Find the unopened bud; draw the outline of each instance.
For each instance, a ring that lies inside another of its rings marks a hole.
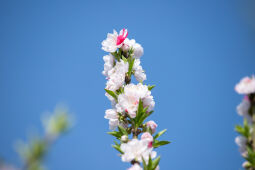
[[[122,137],[121,135],[121,141],[123,142],[127,142],[128,140],[128,136],[127,135],[123,135]]]

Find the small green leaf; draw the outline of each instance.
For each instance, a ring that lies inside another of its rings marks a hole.
[[[120,132],[114,131],[112,132],[106,132],[109,134],[117,138],[121,138],[122,134]]]
[[[235,131],[236,131],[241,134],[243,134],[244,130],[242,126],[240,125],[236,125],[235,127]]]
[[[149,170],[147,167],[146,163],[143,157],[142,158],[143,166],[144,170]]]
[[[128,52],[128,56],[131,58],[133,55],[134,51],[133,47],[131,47]]]
[[[125,135],[128,136],[128,134],[126,130],[125,131],[125,127],[124,129],[123,127],[119,125],[118,127],[119,131],[123,134],[121,135]]]
[[[125,63],[129,61],[125,58],[126,57],[122,55],[122,59]]]
[[[160,146],[169,144],[171,142],[167,141],[156,141],[153,143],[153,147],[156,148]]]
[[[158,165],[160,161],[160,156],[157,157],[157,158],[153,160],[153,164],[152,169],[155,170]]]
[[[152,91],[151,90],[156,86],[154,85],[148,85],[148,90]]]
[[[130,77],[132,72],[133,67],[135,59],[131,58],[128,60],[129,64],[128,76]]]
[[[151,156],[149,154],[149,159],[147,167],[149,167],[147,168],[151,170],[152,168],[152,164],[153,166]]]
[[[119,55],[117,51],[113,52],[115,53],[111,53],[115,58],[117,61],[120,61],[120,59]]]
[[[105,89],[105,91],[117,101],[117,97],[115,93],[113,91]]]
[[[161,131],[154,136],[154,140],[161,136],[162,135],[168,130],[166,129],[165,129]]]
[[[111,146],[114,148],[122,154],[125,152],[121,151],[120,146],[114,145]]]
[[[117,141],[114,141],[115,145],[120,146],[120,143],[119,145]]]
[[[137,126],[136,127],[140,126],[138,125],[140,124],[137,124],[138,121],[139,123],[139,121],[143,114],[143,103],[141,99],[139,99],[139,102],[137,111],[136,118],[135,117],[136,124]]]

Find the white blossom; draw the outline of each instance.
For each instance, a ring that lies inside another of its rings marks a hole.
[[[114,62],[115,60],[113,55],[109,54],[110,55],[106,55],[103,57],[104,63],[105,61],[104,65],[104,69],[102,73],[104,75],[107,77],[109,76],[108,73],[113,67],[114,66]]]
[[[113,130],[119,125],[118,114],[115,109],[109,109],[105,111],[105,117],[103,118],[108,119],[109,119],[109,129],[112,130]]]
[[[237,136],[235,139],[235,143],[239,146],[239,150],[242,156],[246,156],[247,154],[246,147],[247,139],[245,137],[241,136]]]
[[[132,165],[129,169],[128,167],[128,170],[143,170],[143,169],[140,165],[136,163],[137,164]]]
[[[117,90],[124,85],[125,79],[125,75],[128,71],[129,64],[127,63],[129,62],[124,62],[122,59],[119,63],[118,61],[115,66],[108,72],[108,76],[109,78],[106,84],[106,89],[113,91],[115,91]]]
[[[147,122],[146,121],[146,126],[150,128],[152,131],[152,133],[155,133],[156,129],[158,125],[152,120],[151,120]]]
[[[147,140],[143,140],[133,139],[127,143],[122,143],[120,147],[124,154],[122,154],[122,161],[125,162],[130,162],[135,159],[136,160],[140,162],[142,162],[142,158],[144,158],[145,161],[148,162],[149,158],[150,155],[153,160],[156,156],[157,154],[154,150],[153,152],[153,148],[149,148],[148,146],[148,142]]]
[[[240,94],[246,94],[246,95],[248,94],[255,93],[255,78],[253,75],[250,79],[250,77],[245,77],[242,79],[241,80],[235,87],[236,92]]]
[[[148,107],[148,110],[146,111],[150,111],[154,109],[155,103],[153,99],[153,96],[151,96],[151,92],[149,91],[147,86],[140,83],[138,85],[130,84],[126,85],[124,88],[124,93],[119,95],[118,98],[118,104],[116,104],[117,111],[122,113],[123,111],[127,112],[130,116],[132,118],[136,117],[136,113],[138,106],[140,98],[141,99],[144,107]]]
[[[246,99],[242,99],[244,100],[237,106],[237,113],[241,116],[243,116],[246,120],[247,118],[247,120],[249,124],[252,124],[252,118],[249,113],[248,110],[249,112],[250,105],[250,101]]]
[[[144,51],[142,46],[133,39],[129,40],[130,39],[126,38],[122,47],[123,51],[128,51],[131,47],[134,51],[134,57],[138,59],[144,54]]]
[[[146,75],[141,65],[140,64],[140,59],[135,59],[133,67],[134,73],[134,75],[137,81],[140,82],[144,82],[142,81],[146,80]]]
[[[123,45],[123,43],[126,38],[128,34],[128,33],[127,29],[122,29],[119,34],[114,30],[113,29],[113,34],[109,33],[108,32],[107,37],[102,43],[102,49],[107,52],[113,53],[114,52]]]
[[[110,95],[107,93],[105,93],[105,96],[110,100],[112,107],[115,107],[116,103],[115,99]]]

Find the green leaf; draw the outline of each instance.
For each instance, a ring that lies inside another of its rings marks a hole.
[[[111,146],[114,148],[122,154],[125,152],[121,151],[120,146],[114,145]]]
[[[246,148],[248,155],[246,158],[246,160],[247,160],[253,165],[255,165],[255,153],[252,148],[251,146],[247,146]]]
[[[155,170],[158,165],[160,161],[160,156],[157,157],[157,158],[153,160],[153,162],[152,169]]]
[[[134,51],[133,47],[131,47],[128,52],[128,56],[131,58],[134,52]]]
[[[121,138],[122,134],[120,132],[114,131],[112,132],[106,132],[109,134],[117,138]]]
[[[240,134],[245,137],[248,138],[250,137],[250,128],[246,119],[244,119],[244,126],[238,125],[235,126],[235,130]]]
[[[244,130],[242,126],[240,125],[236,125],[235,127],[235,131],[236,131],[241,134],[243,134]]]
[[[115,58],[117,61],[120,61],[120,59],[119,55],[117,51],[113,52],[115,53],[111,53]]]
[[[139,102],[136,116],[135,120],[136,124],[136,127],[139,127],[139,124],[138,123],[143,114],[143,103],[141,99],[139,99]]]
[[[129,61],[125,58],[126,57],[122,55],[121,59],[122,57],[122,59],[125,63]]]
[[[137,123],[138,127],[139,127],[148,116],[147,114],[143,114],[142,116]]]
[[[113,91],[105,89],[105,91],[117,101],[117,97],[115,93]]]
[[[117,141],[114,141],[115,145],[120,146],[120,143],[119,145]]]
[[[125,135],[128,136],[128,134],[126,130],[126,129],[119,125],[118,127],[119,131],[123,134],[121,135]]]
[[[156,86],[154,85],[148,85],[148,90],[152,91],[151,90]]]
[[[168,130],[166,129],[165,129],[161,131],[154,136],[154,140],[161,136],[162,135]]]
[[[132,72],[133,67],[135,59],[131,58],[128,60],[129,64],[128,76],[130,77]]]
[[[153,169],[152,168],[152,164],[153,166],[151,156],[149,154],[149,158],[148,165],[147,166],[149,170]]]
[[[158,146],[166,145],[170,143],[169,141],[154,141],[153,146],[155,148],[160,147]]]
[[[161,146],[166,145],[172,142],[166,141],[162,141],[164,140],[160,141],[154,141],[153,146],[155,148],[157,148]]]
[[[142,158],[143,166],[144,170],[148,170],[146,163],[143,157]]]

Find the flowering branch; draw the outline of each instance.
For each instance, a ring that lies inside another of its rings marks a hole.
[[[122,29],[119,34],[114,30],[112,34],[108,33],[107,38],[102,43],[102,49],[110,54],[103,56],[104,64],[104,71],[102,72],[106,77],[107,81],[105,90],[106,94],[112,105],[112,109],[105,110],[105,118],[109,120],[109,127],[112,131],[107,133],[116,138],[120,142],[114,141],[115,145],[111,145],[118,151],[119,151],[123,162],[130,162],[133,166],[128,170],[142,170],[140,163],[143,163],[143,170],[152,170],[159,169],[158,165],[160,160],[159,156],[156,158],[157,153],[152,149],[171,143],[168,141],[159,141],[158,138],[167,131],[164,130],[152,136],[155,132],[158,125],[153,120],[144,122],[153,112],[155,104],[151,91],[155,86],[143,85],[143,81],[146,80],[146,75],[141,65],[140,58],[143,54],[143,47],[133,39],[129,40],[127,37],[129,32],[125,29]],[[137,84],[132,84],[132,74],[139,83]],[[141,134],[140,139],[138,139]]]
[[[237,107],[237,111],[239,115],[244,117],[244,121],[243,125],[237,125],[235,128],[236,130],[241,136],[236,137],[235,141],[240,148],[239,149],[241,153],[242,157],[243,157],[247,160],[243,163],[243,167],[248,170],[255,170],[255,117],[255,78],[253,75],[250,79],[250,77],[244,77],[235,87],[236,92],[240,94],[245,95],[243,100],[242,101]]]
[[[68,114],[68,111],[63,108],[57,108],[54,114],[48,117],[43,120],[43,123],[45,127],[45,136],[43,137],[39,137],[33,138],[28,144],[22,143],[24,142],[20,143],[19,142],[18,151],[24,162],[24,165],[22,169],[27,170],[39,170],[43,169],[41,162],[45,156],[51,144],[55,142],[59,136],[66,132],[70,127],[70,122]]]

